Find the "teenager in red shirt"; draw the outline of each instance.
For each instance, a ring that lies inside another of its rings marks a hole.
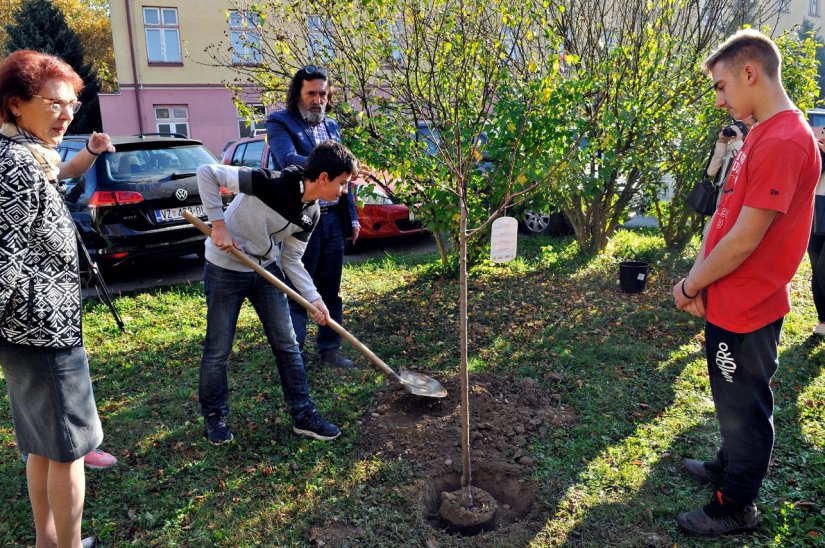
[[[688,276],[674,285],[673,294],[677,308],[706,319],[705,336],[710,383],[723,442],[715,461],[684,460],[685,468],[695,478],[717,489],[707,506],[678,516],[677,523],[688,534],[710,536],[754,530],[758,521],[755,500],[768,468],[774,440],[772,378],[778,367],[778,346],[783,320],[790,309],[789,284],[805,252],[811,227],[814,188],[820,174],[820,159],[814,136],[804,117],[787,96],[781,81],[781,56],[775,44],[762,33],[749,29],[736,33],[707,58],[703,66],[713,79],[717,107],[726,109],[735,120],[753,118],[757,121],[737,156],[695,262]]]

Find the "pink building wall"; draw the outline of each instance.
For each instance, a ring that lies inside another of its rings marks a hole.
[[[228,90],[220,85],[201,87],[171,85],[146,87],[139,91],[141,114],[143,133],[157,132],[157,123],[154,110],[154,106],[184,106],[188,108],[190,137],[202,141],[208,150],[219,157],[227,141],[239,139],[237,113]],[[119,94],[100,94],[99,97],[104,131],[112,135],[133,135],[141,132],[139,121],[134,89],[123,86]]]

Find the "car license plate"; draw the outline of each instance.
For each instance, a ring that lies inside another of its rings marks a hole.
[[[183,212],[188,211],[194,215],[200,217],[205,217],[205,210],[203,205],[199,204],[199,205],[186,206],[175,208],[155,210],[155,215],[156,221],[160,223],[165,222],[175,221],[183,219]]]

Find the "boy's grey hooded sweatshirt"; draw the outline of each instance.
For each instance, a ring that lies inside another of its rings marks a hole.
[[[261,169],[221,165],[202,165],[197,169],[198,189],[209,221],[224,220],[229,233],[244,253],[264,267],[275,261],[300,294],[312,303],[321,297],[301,260],[312,232],[321,216],[317,201],[303,203],[303,169],[294,165],[280,172]],[[253,271],[249,267],[229,253],[217,249],[208,237],[205,243],[205,259],[220,267],[237,271]],[[220,193],[221,186],[238,194],[225,211]]]

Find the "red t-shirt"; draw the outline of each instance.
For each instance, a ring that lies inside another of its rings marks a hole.
[[[743,206],[778,211],[777,215],[755,250],[737,269],[707,287],[706,319],[711,323],[732,332],[748,334],[785,316],[790,310],[789,282],[794,275],[807,247],[813,212],[813,195],[820,173],[820,156],[812,131],[799,110],[788,110],[779,113],[753,127],[736,157],[706,239],[705,257],[735,225]]]

